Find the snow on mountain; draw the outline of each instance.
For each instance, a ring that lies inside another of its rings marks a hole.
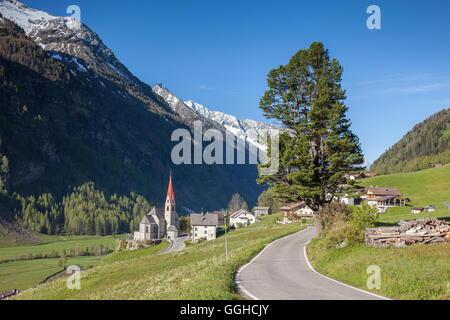
[[[209,119],[210,118],[205,117],[186,105],[181,99],[171,92],[162,84],[158,84],[152,88],[153,93],[158,96],[162,98],[165,103],[171,108],[173,112],[179,115],[191,126],[193,125],[194,121],[202,121],[204,129],[208,129],[213,128],[224,132],[224,128],[216,122]]]
[[[243,138],[260,149],[266,152],[267,147],[259,143],[258,137],[262,135],[271,129],[276,129],[276,127],[268,124],[248,119],[240,120],[236,117],[219,111],[210,111],[209,109],[202,105],[193,101],[186,101],[185,105],[204,117],[215,121],[238,137]]]
[[[71,17],[62,17],[54,16],[43,11],[30,8],[18,1],[12,0],[2,0],[0,3],[0,12],[5,18],[14,22],[24,30],[26,35],[42,47],[50,56],[61,61],[71,68],[75,73],[93,71],[90,80],[93,80],[92,75],[96,74],[109,80],[116,82],[129,82],[128,85],[142,87],[142,83],[130,73],[128,69],[115,57],[113,52],[105,45],[97,34],[82,23]]]
[[[238,137],[245,138],[249,142],[263,150],[267,149],[258,143],[258,134],[265,130],[276,128],[270,125],[251,120],[240,120],[233,116],[222,112],[212,111],[200,104],[192,101],[184,102],[161,84],[151,88],[137,78],[117,59],[112,51],[105,45],[97,34],[85,25],[69,17],[57,17],[43,11],[30,8],[17,0],[0,0],[0,14],[5,18],[12,21],[22,28],[28,36],[45,50],[49,56],[62,62],[67,65],[74,76],[83,77],[87,85],[91,85],[95,81],[100,87],[106,88],[105,80],[109,80],[119,86],[121,90],[111,89],[112,94],[117,94],[126,99],[127,93],[161,111],[153,102],[159,96],[162,100],[164,105],[168,105],[171,110],[183,122],[191,126],[195,120],[202,120],[205,129],[214,128],[224,132],[228,130]]]
[[[207,123],[207,127],[219,129],[223,132],[229,131],[234,135],[252,144],[265,152],[268,148],[258,142],[258,136],[261,135],[271,129],[277,129],[274,126],[253,120],[246,119],[241,121],[237,117],[218,111],[212,111],[200,104],[191,100],[183,102],[180,98],[171,92],[162,84],[158,84],[153,87],[153,92],[160,97],[171,107],[173,111],[185,117],[190,116],[192,119],[192,114],[196,114],[196,120],[201,120]],[[212,121],[215,125],[211,125]]]

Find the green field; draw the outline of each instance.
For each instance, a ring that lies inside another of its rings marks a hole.
[[[3,292],[7,290],[15,289],[24,290],[37,285],[49,277],[65,270],[60,266],[58,266],[59,258],[55,258],[51,259],[41,259],[35,260],[17,261],[0,264],[0,292]],[[82,267],[87,267],[95,265],[105,257],[103,256],[84,256],[80,257],[69,257],[68,259],[67,266],[76,265]]]
[[[445,206],[445,203],[450,203],[450,164],[446,166],[410,173],[395,174],[377,177],[360,181],[363,186],[394,187],[399,189],[405,198],[409,198],[411,201],[407,207],[390,208],[386,213],[380,214],[380,223],[392,224],[402,220],[408,220],[426,217],[450,218],[450,213]],[[414,215],[410,213],[412,207],[422,207],[434,204],[436,211],[431,213],[423,213]]]
[[[415,245],[402,248],[373,248],[361,245],[357,247],[346,247],[338,249],[328,249],[324,247],[323,239],[314,239],[308,246],[308,254],[315,269],[321,273],[350,285],[395,299],[429,300],[433,299],[446,300],[450,299],[450,244],[443,244]],[[373,265],[380,266],[381,286],[380,290],[368,290],[366,283],[369,276],[367,268]]]
[[[70,290],[66,288],[64,280],[57,280],[23,292],[18,299],[161,299],[191,299],[195,300],[212,299],[241,299],[240,295],[236,292],[234,282],[234,275],[238,268],[249,261],[268,244],[278,238],[297,232],[302,228],[299,223],[287,225],[276,225],[275,220],[280,216],[272,215],[265,218],[252,227],[267,227],[263,229],[241,229],[229,233],[229,262],[225,258],[225,242],[223,236],[213,241],[190,246],[183,251],[159,255],[155,248],[145,249],[131,253],[127,252],[112,254],[95,267],[82,273],[81,290]],[[158,249],[163,250],[165,245],[163,242]]]
[[[376,265],[381,268],[381,290],[371,290],[379,294],[396,299],[449,299],[450,289],[450,244],[438,244],[416,245],[403,248],[372,248],[364,245],[332,249],[324,247],[324,239],[314,239],[307,248],[312,263],[318,271],[330,277],[363,289],[367,290],[366,281],[369,276],[366,272],[369,266]],[[393,187],[397,188],[402,192],[403,196],[411,200],[407,207],[391,208],[385,213],[380,214],[379,225],[394,224],[401,220],[408,220],[426,217],[435,217],[449,219],[450,215],[445,206],[445,202],[450,202],[450,164],[446,166],[412,173],[387,175],[360,181],[364,186]],[[411,214],[411,206],[421,206],[434,205],[437,210],[431,213]]]
[[[36,255],[37,254],[49,254],[54,250],[59,253],[63,250],[69,251],[70,249],[74,249],[77,245],[81,248],[91,247],[93,245],[102,245],[113,249],[117,241],[117,237],[111,236],[104,237],[88,236],[65,237],[61,236],[40,236],[42,242],[39,244],[24,245],[20,246],[0,247],[0,261],[10,259],[26,257],[30,254]]]
[[[114,249],[118,237],[110,236],[106,237],[86,236],[82,236],[68,237],[60,236],[38,235],[42,243],[28,245],[5,247],[0,247],[0,261],[8,260],[8,262],[0,263],[0,292],[7,290],[16,289],[23,290],[35,286],[48,277],[63,270],[63,268],[58,266],[59,258],[41,259],[37,259],[33,260],[29,259],[30,255],[36,256],[38,254],[46,255],[56,251],[59,255],[65,249],[67,253],[78,245],[81,249],[89,248],[94,245],[103,245],[104,247]],[[68,265],[76,265],[83,266],[96,264],[104,257],[98,256],[82,256],[78,257],[68,257]],[[9,261],[15,259],[19,261]]]

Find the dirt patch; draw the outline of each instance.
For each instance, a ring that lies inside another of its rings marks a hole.
[[[18,222],[12,222],[0,217],[0,246],[9,245],[17,245],[27,243],[41,243],[38,237],[29,231]]]

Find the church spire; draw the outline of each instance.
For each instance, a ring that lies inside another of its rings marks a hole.
[[[172,181],[172,172],[170,172],[170,177],[168,190],[166,199],[167,198],[169,198],[171,203],[172,203],[174,199],[174,195]]]

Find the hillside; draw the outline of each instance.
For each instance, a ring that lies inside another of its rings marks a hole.
[[[38,15],[40,19],[55,19],[42,12],[27,8],[16,1],[1,2],[0,11],[24,24],[23,28],[4,18],[0,18],[0,157],[7,160],[9,165],[8,172],[0,172],[4,187],[11,193],[38,197],[45,193],[52,194],[59,202],[75,188],[92,181],[97,189],[108,195],[128,196],[133,192],[143,195],[152,205],[162,202],[167,186],[169,170],[173,170],[178,208],[181,212],[183,208],[213,210],[226,206],[233,193],[239,192],[250,205],[254,204],[263,187],[256,185],[257,169],[255,165],[243,166],[172,165],[171,150],[176,143],[170,141],[173,130],[184,128],[190,130],[190,119],[185,119],[152,93],[152,89],[131,74],[115,57],[94,32],[83,25],[80,32],[60,22],[50,20],[45,23],[25,19],[21,15]]]
[[[191,246],[183,251],[160,255],[151,248],[139,250],[135,252],[117,252],[110,255],[103,260],[101,264],[82,273],[81,284],[83,290],[68,290],[64,280],[58,280],[23,292],[17,299],[37,299],[48,300],[73,299],[77,300],[94,299],[104,300],[109,299],[178,300],[182,299],[193,300],[229,300],[241,299],[240,295],[236,292],[234,282],[234,275],[240,266],[245,264],[268,244],[276,239],[301,230],[299,224],[277,225],[275,221],[280,215],[262,217],[262,221],[251,227],[267,227],[265,228],[233,231],[228,234],[229,260],[227,264],[225,253],[225,241],[223,235],[215,240]]]
[[[376,160],[372,165],[370,170],[381,174],[385,174],[403,172],[411,172],[434,167],[435,164],[445,164],[450,163],[450,109],[444,109],[417,125],[398,142]]]
[[[425,213],[414,215],[410,214],[411,207],[390,208],[387,213],[380,215],[380,222],[393,223],[402,220],[414,219],[432,216],[443,218],[450,218],[450,213],[445,206],[446,202],[450,203],[450,164],[439,168],[434,168],[412,173],[404,173],[381,176],[369,179],[361,180],[361,184],[366,187],[373,186],[398,188],[402,192],[403,196],[412,200],[408,205],[421,207],[431,205],[435,206],[437,212],[429,213]]]

